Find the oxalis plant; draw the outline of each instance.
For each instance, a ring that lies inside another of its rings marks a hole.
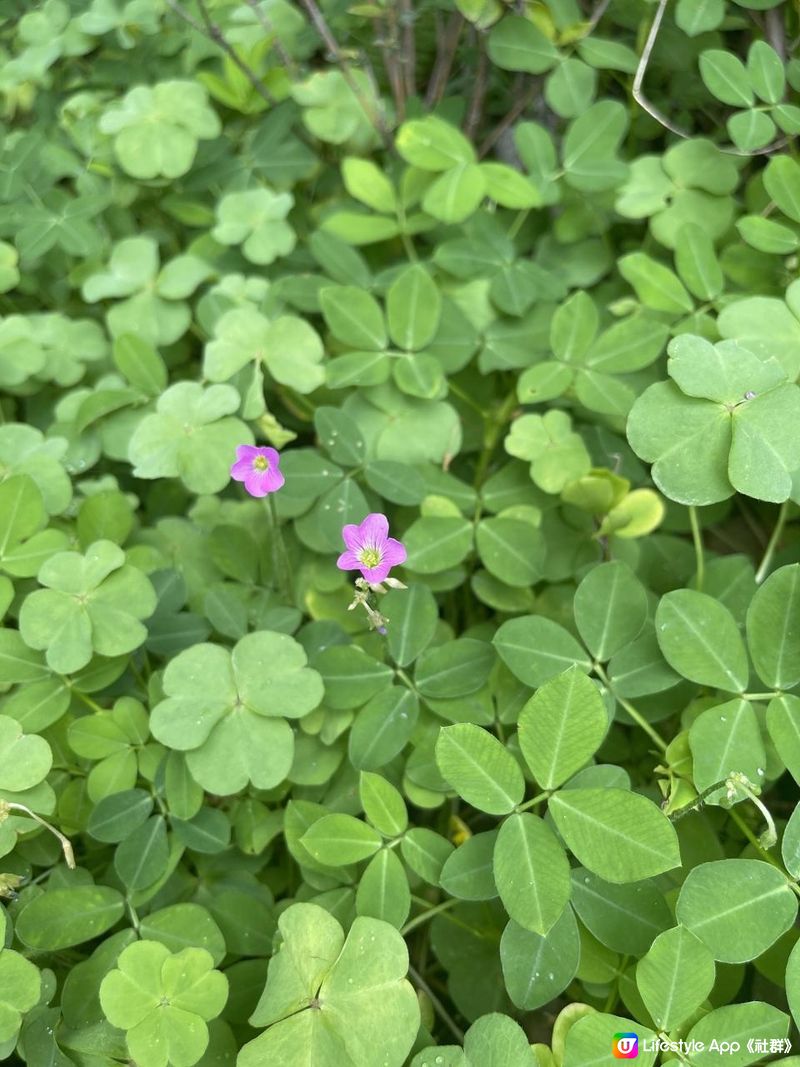
[[[49,0],[3,11],[0,110],[0,1060],[43,1067],[604,1067],[623,1057],[700,1067],[798,1061],[800,841],[800,279],[800,76],[798,4],[770,0]]]

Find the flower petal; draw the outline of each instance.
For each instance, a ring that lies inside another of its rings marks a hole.
[[[391,568],[405,562],[407,558],[407,552],[405,547],[400,541],[393,538],[387,538],[383,548],[382,557],[382,563],[388,563]]]
[[[359,551],[363,546],[363,540],[361,534],[361,527],[354,524],[348,524],[343,527],[342,533],[343,540],[347,548],[353,552]]]
[[[252,459],[248,457],[243,457],[238,459],[231,468],[230,473],[232,478],[237,481],[242,482],[246,481],[247,477],[252,473]]]
[[[367,568],[362,565],[361,570],[362,575],[369,583],[377,584],[383,581],[388,575],[392,565],[384,560],[374,568]]]
[[[360,532],[362,544],[381,549],[388,535],[389,526],[387,517],[381,513],[371,513],[364,519],[360,525]]]
[[[259,450],[262,455],[268,460],[271,469],[277,470],[279,468],[280,460],[280,456],[277,450],[271,447],[264,447]]]
[[[361,569],[362,566],[359,560],[353,551],[349,550],[341,554],[337,561],[337,567],[342,570],[348,570]]]
[[[272,491],[269,486],[268,481],[268,476],[269,472],[265,471],[251,470],[248,475],[244,480],[244,485],[247,492],[254,497],[263,497],[267,495]]]
[[[237,460],[242,461],[246,460],[252,463],[252,460],[259,454],[260,450],[257,446],[249,445],[241,445],[236,448]]]
[[[262,472],[263,482],[267,493],[275,492],[281,488],[285,483],[285,479],[283,475],[276,466],[271,466],[269,470]]]

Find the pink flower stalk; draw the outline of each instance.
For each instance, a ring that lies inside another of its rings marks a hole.
[[[274,448],[242,445],[236,448],[237,459],[231,468],[231,477],[235,480],[244,483],[245,490],[253,497],[263,497],[281,488],[284,484],[285,479],[279,468],[280,458],[279,454]]]
[[[342,535],[347,550],[338,557],[337,568],[344,570],[359,570],[366,581],[372,584],[378,584],[386,579],[392,567],[402,564],[407,558],[406,549],[401,542],[388,536],[389,525],[386,516],[380,513],[370,513],[359,525],[351,524],[343,526]]]

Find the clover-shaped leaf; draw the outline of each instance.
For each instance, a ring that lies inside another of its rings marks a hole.
[[[86,369],[85,364],[98,362],[107,355],[108,345],[103,329],[99,324],[89,319],[70,318],[58,313],[47,313],[29,316],[34,339],[44,352],[45,364],[36,374],[37,379],[54,382],[62,386],[72,386],[83,377]]]
[[[105,976],[100,987],[100,1004],[111,1025],[126,1031],[126,1040],[131,1058],[143,1067],[192,1067],[202,1056],[209,1044],[208,1021],[217,1017],[225,1006],[228,994],[228,981],[222,973],[214,969],[214,959],[206,949],[190,947],[172,954],[160,941],[142,940],[130,945],[120,953],[116,967]]]
[[[419,1008],[414,990],[405,977],[408,969],[408,950],[398,931],[384,921],[363,916],[355,919],[346,938],[338,921],[318,905],[298,903],[285,910],[278,921],[284,944],[270,962],[266,988],[249,1022],[269,1029],[241,1049],[238,1067],[259,1067],[263,1064],[313,1062],[369,1067],[374,1066],[376,1049],[385,1067],[401,1067],[413,1043],[419,1024]]]
[[[209,105],[205,88],[196,81],[173,80],[158,83],[154,86],[137,86],[130,90],[119,103],[110,107],[99,121],[102,132],[114,135],[114,150],[121,166],[130,175],[139,179],[151,179],[159,176],[175,178],[187,173],[194,161],[198,140],[215,138],[221,130],[219,118]]]
[[[529,461],[531,478],[540,488],[549,493],[558,493],[569,483],[587,474],[591,467],[591,460],[581,437],[573,431],[570,416],[559,410],[551,410],[543,416],[528,414],[522,416],[513,422],[510,434],[504,439],[505,450],[511,455]]]
[[[48,742],[37,734],[24,735],[21,727],[16,720],[4,715],[0,715],[0,790],[18,793],[32,788],[44,780],[50,770],[52,763],[52,754]]]
[[[162,684],[167,697],[152,710],[151,727],[154,737],[171,748],[187,752],[186,763],[194,779],[208,791],[228,796],[252,782],[259,789],[273,788],[287,776],[294,756],[294,735],[286,719],[302,717],[318,706],[324,692],[320,674],[306,666],[307,656],[301,645],[288,635],[262,630],[242,638],[231,652],[217,645],[199,644],[183,651],[168,664]]]
[[[794,430],[800,415],[800,388],[787,382],[785,372],[776,360],[764,359],[728,340],[714,345],[700,337],[686,334],[675,338],[669,347],[668,371],[674,381],[653,384],[638,398],[630,413],[627,429],[629,442],[637,455],[653,464],[652,477],[658,487],[673,500],[690,505],[705,505],[724,500],[737,491],[762,500],[781,502],[788,498],[792,490],[792,475],[800,466],[800,442]]]
[[[150,582],[141,571],[125,562],[125,553],[111,541],[101,540],[92,544],[84,555],[74,552],[60,552],[48,559],[39,571],[38,580],[46,588],[35,591],[26,598],[20,616],[20,630],[27,646],[46,651],[46,660],[51,669],[62,674],[76,671],[88,664],[94,651],[107,657],[127,654],[143,643],[148,632],[140,620],[148,618],[156,607],[156,595]]]
[[[11,315],[0,321],[0,386],[6,388],[21,385],[44,368],[46,359],[44,352],[34,335],[29,319],[21,315]]]
[[[191,313],[181,297],[188,295],[185,287],[175,293],[167,266],[159,275],[159,259],[158,246],[151,237],[124,238],[115,245],[106,269],[91,275],[83,282],[82,296],[89,304],[108,298],[121,300],[107,311],[108,326],[114,338],[132,332],[154,346],[173,344],[182,336],[191,322]]]
[[[11,1042],[16,1038],[24,1013],[30,1011],[38,1003],[41,990],[41,974],[36,966],[19,953],[7,948],[0,951],[0,1043]]]
[[[365,110],[365,103],[376,98],[367,74],[359,70],[352,70],[347,80],[339,71],[317,72],[304,82],[294,84],[291,91],[294,99],[303,109],[303,121],[309,131],[321,140],[334,144],[349,144],[358,149],[366,149],[375,144],[377,137],[369,112]],[[382,106],[376,99],[375,104],[376,110]]]
[[[0,241],[0,293],[5,293],[15,288],[20,279],[18,267],[18,256],[15,248],[11,245],[4,241]]]
[[[241,307],[228,311],[216,322],[214,339],[206,345],[204,363],[204,371],[209,380],[217,382],[227,380],[250,363],[257,365],[262,362],[277,381],[305,394],[311,392],[324,382],[324,371],[320,365],[324,354],[322,343],[315,329],[297,316],[283,315],[271,321],[252,307]]]
[[[27,474],[37,485],[42,495],[46,509],[50,515],[60,514],[68,507],[72,496],[72,487],[70,479],[60,461],[67,449],[67,441],[60,437],[47,438],[36,428],[21,424],[10,423],[0,427],[0,483],[16,474]]]
[[[243,254],[249,261],[261,265],[271,264],[275,259],[289,254],[294,248],[296,239],[294,230],[285,220],[294,203],[293,195],[285,192],[277,193],[267,187],[239,192],[229,193],[220,200],[217,206],[217,224],[212,231],[212,236],[223,245],[241,245]]]
[[[237,418],[230,417],[240,404],[239,394],[233,387],[226,385],[213,385],[205,389],[196,382],[178,382],[167,389],[158,400],[155,413],[145,416],[130,439],[129,458],[134,465],[134,474],[140,478],[180,477],[190,491],[200,494],[216,493],[229,482],[230,457],[238,444],[253,444],[253,438],[249,428]]]

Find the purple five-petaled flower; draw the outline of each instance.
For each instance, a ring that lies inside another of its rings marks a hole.
[[[344,570],[359,570],[366,581],[372,584],[377,584],[385,580],[392,567],[402,564],[407,558],[406,550],[401,542],[388,536],[389,525],[386,516],[380,513],[370,513],[359,525],[351,524],[343,526],[342,535],[347,550],[338,557],[337,568]]]
[[[263,497],[281,488],[284,484],[285,479],[279,468],[280,458],[279,454],[274,448],[242,445],[236,448],[237,459],[231,468],[231,477],[235,480],[243,483],[247,492],[253,497]]]

